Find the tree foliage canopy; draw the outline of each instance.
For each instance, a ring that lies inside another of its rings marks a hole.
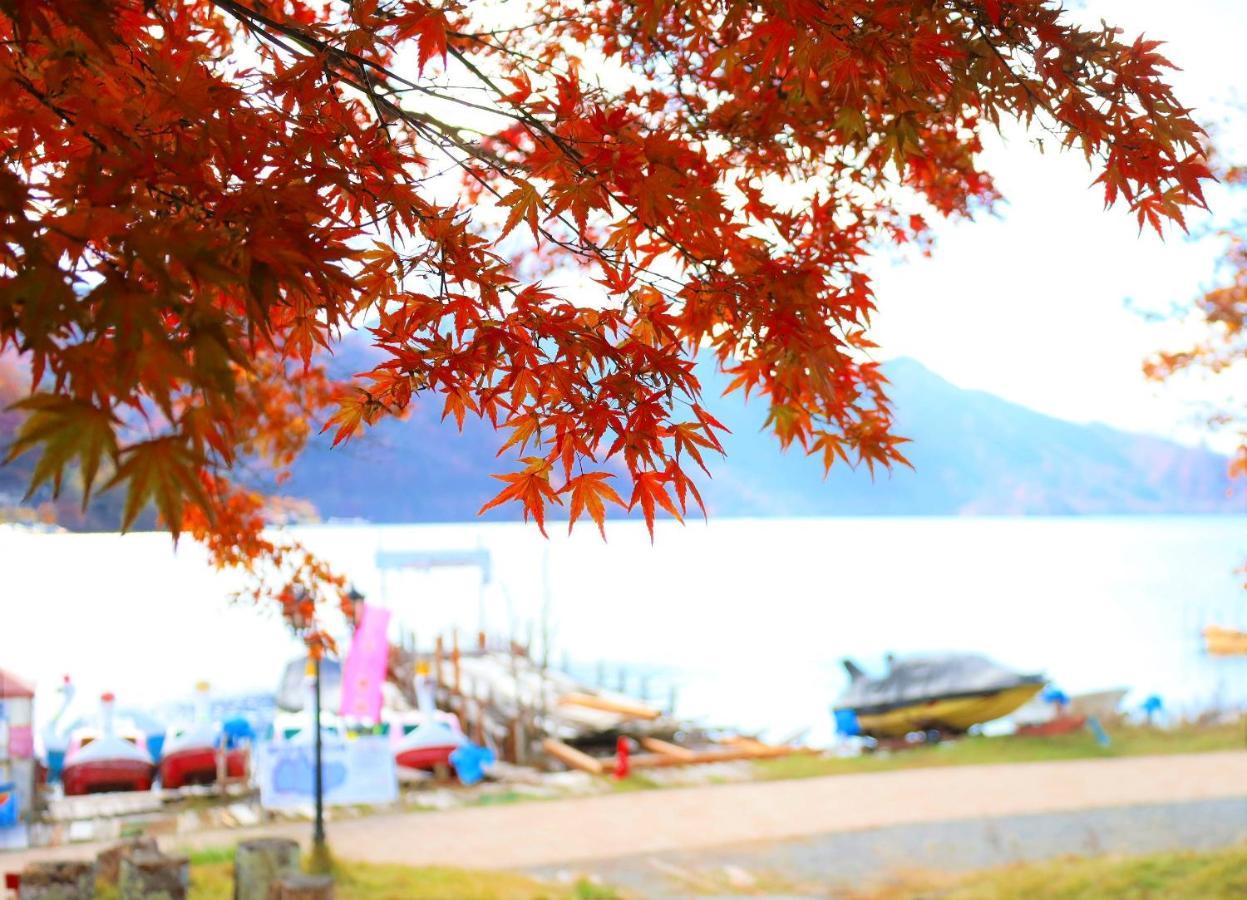
[[[1218,375],[1236,373],[1240,380],[1247,365],[1247,215],[1240,214],[1220,223],[1217,234],[1226,243],[1213,286],[1199,294],[1188,312],[1194,320],[1196,340],[1188,346],[1156,353],[1144,363],[1144,372],[1160,382],[1183,374]],[[1230,464],[1230,475],[1238,477],[1247,476],[1247,408],[1241,395],[1231,389],[1230,397],[1215,405],[1209,424],[1218,429],[1234,429],[1239,443]],[[1216,160],[1214,166],[1218,179],[1231,191],[1241,195],[1247,188],[1247,167]]]
[[[928,240],[931,217],[968,216],[998,199],[979,158],[981,134],[1015,119],[1086,155],[1106,196],[1155,229],[1201,201],[1200,131],[1166,85],[1157,42],[1076,26],[1054,0],[441,0],[0,0],[0,345],[26,353],[35,375],[15,453],[39,454],[35,481],[59,484],[67,467],[126,491],[128,517],[153,502],[169,527],[207,540],[223,563],[277,566],[297,583],[326,575],[314,561],[261,535],[260,501],[229,479],[237,459],[259,455],[282,467],[297,453],[323,408],[337,441],[428,396],[452,418],[486,417],[523,450],[524,468],[505,474],[495,503],[516,502],[541,525],[552,503],[600,522],[610,504],[680,515],[700,503],[694,474],[719,446],[720,426],[702,403],[690,356],[699,348],[712,352],[739,389],[763,396],[777,440],[833,462],[886,466],[903,461],[867,330],[874,300],[863,260],[884,245]],[[328,383],[316,360],[346,329],[367,327],[384,360],[348,387]]]

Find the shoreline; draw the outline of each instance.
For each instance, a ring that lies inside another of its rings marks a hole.
[[[657,853],[702,852],[748,843],[797,841],[814,837],[945,822],[985,822],[1021,816],[1227,800],[1242,803],[1242,832],[1247,834],[1247,750],[1105,759],[962,766],[623,792],[543,802],[480,806],[442,811],[385,813],[330,823],[329,835],[335,856],[352,861],[510,870],[602,865],[602,861]],[[284,836],[308,843],[311,826],[301,821],[164,837],[161,845],[182,850],[217,848],[258,836]],[[31,861],[91,857],[106,844],[91,843],[0,853],[0,871],[16,871]]]

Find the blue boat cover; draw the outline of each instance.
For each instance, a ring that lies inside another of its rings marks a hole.
[[[850,737],[857,736],[861,734],[860,726],[855,711],[851,709],[843,708],[834,710],[834,718],[837,733]]]

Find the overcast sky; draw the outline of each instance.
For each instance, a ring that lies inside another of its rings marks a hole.
[[[1100,188],[1090,186],[1093,175],[1077,153],[1039,153],[1020,132],[988,146],[988,162],[1007,201],[998,217],[943,227],[931,259],[880,260],[875,267],[880,306],[876,335],[884,356],[911,355],[959,385],[987,390],[1053,415],[1194,440],[1199,437],[1190,405],[1180,400],[1183,391],[1152,386],[1139,374],[1142,357],[1159,346],[1175,346],[1177,327],[1147,321],[1126,304],[1161,310],[1194,297],[1199,287],[1210,283],[1219,245],[1210,240],[1192,241],[1175,232],[1162,242],[1150,233],[1142,235],[1125,209],[1104,210]],[[1078,16],[1120,25],[1130,38],[1140,32],[1169,43],[1162,52],[1184,70],[1173,75],[1182,102],[1195,108],[1200,122],[1224,122],[1243,79],[1243,48],[1247,46],[1247,1],[1231,0],[1087,0]],[[1224,142],[1246,149],[1241,124],[1230,120]],[[1228,208],[1231,198],[1213,196],[1213,207]]]

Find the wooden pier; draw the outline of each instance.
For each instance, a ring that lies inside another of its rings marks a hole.
[[[433,681],[437,706],[458,716],[465,733],[473,742],[492,748],[502,761],[521,765],[562,766],[595,774],[616,771],[620,761],[614,751],[621,736],[642,751],[628,756],[629,766],[639,769],[770,758],[808,752],[806,748],[766,744],[744,736],[715,741],[651,703],[625,694],[626,674],[621,670],[618,681],[621,690],[608,690],[600,686],[606,679],[604,667],[599,666],[599,686],[585,685],[566,671],[550,668],[545,659],[534,659],[528,644],[494,638],[480,631],[471,647],[462,647],[457,631],[448,636],[436,636],[432,654],[420,655],[408,650],[399,665],[405,681],[418,671],[426,671]]]

